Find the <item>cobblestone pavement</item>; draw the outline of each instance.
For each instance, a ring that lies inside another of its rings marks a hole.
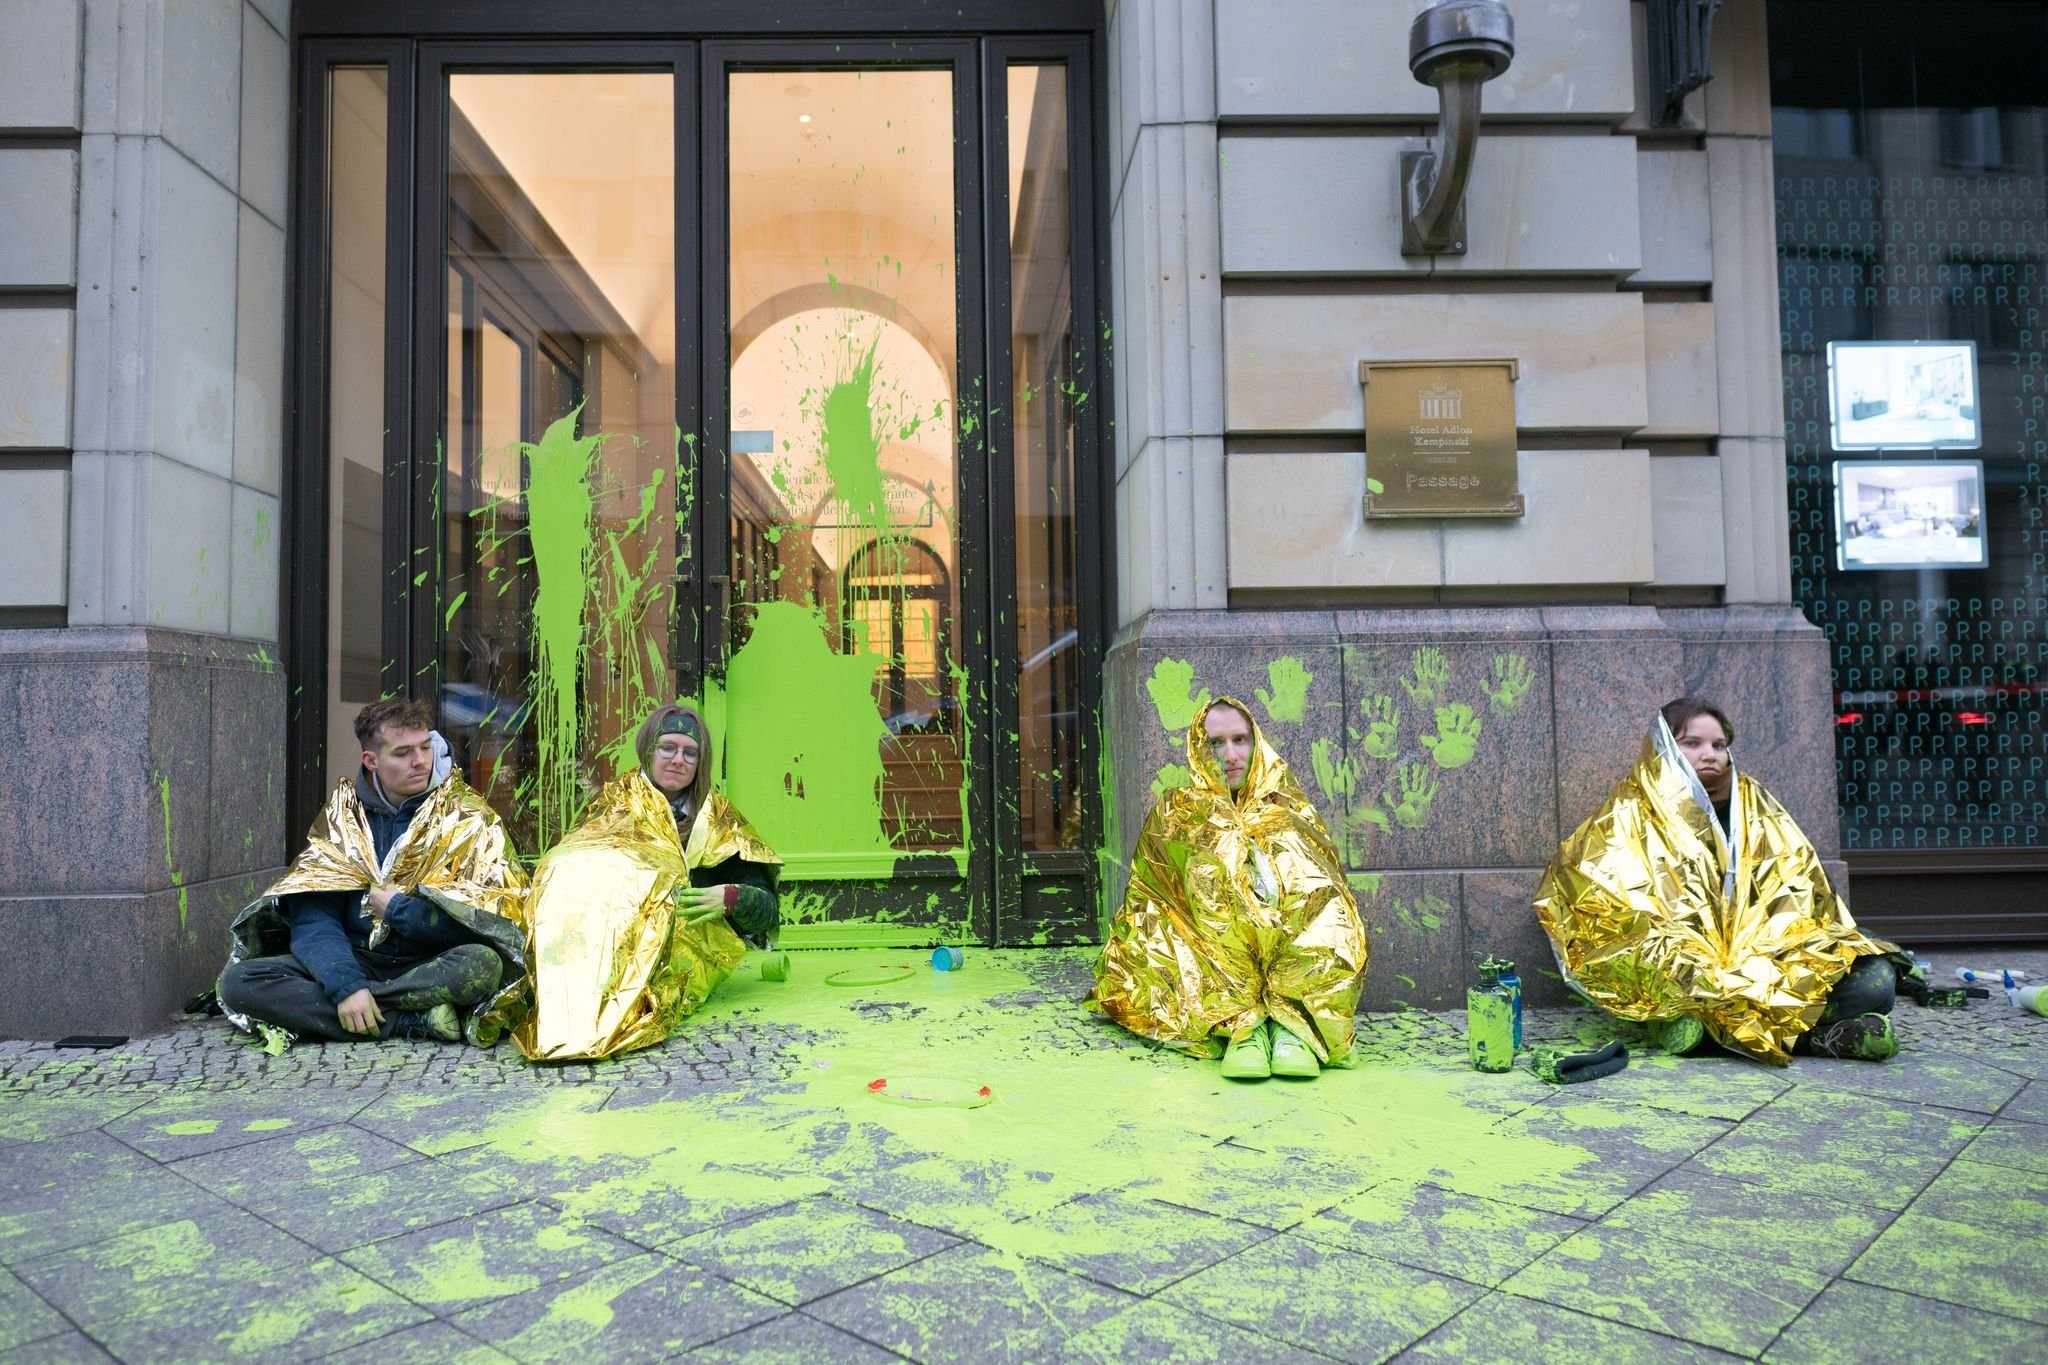
[[[978,953],[948,977],[885,952],[797,955],[794,981],[769,985],[749,963],[666,1046],[601,1066],[531,1067],[511,1052],[419,1045],[303,1046],[270,1058],[210,1019],[100,1053],[0,1042],[0,1361],[100,1361],[876,1360],[1173,1361],[1648,1359],[1877,1360],[1930,1351],[1949,1361],[2041,1360],[2048,1319],[2048,1021],[1993,1000],[1950,1012],[1898,1006],[1904,1054],[1883,1066],[1804,1059],[1779,1072],[1727,1056],[1658,1057],[1636,1030],[1583,1010],[1532,1015],[1529,1041],[1628,1039],[1635,1060],[1617,1077],[1555,1089],[1526,1072],[1482,1077],[1463,1064],[1459,1015],[1391,1014],[1362,1020],[1361,1065],[1311,1081],[1232,1085],[1209,1066],[1143,1045],[1074,1006],[1089,980],[1085,951]],[[1934,949],[1937,968],[1998,963],[2048,977],[2048,951]]]

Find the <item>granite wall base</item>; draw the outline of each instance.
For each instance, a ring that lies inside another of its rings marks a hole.
[[[144,628],[0,631],[0,944],[0,1037],[51,1038],[77,1032],[138,1034],[165,1027],[182,1003],[210,982],[224,956],[227,924],[286,860],[283,799],[286,686],[274,660],[259,645],[218,637]]]
[[[1109,904],[1120,898],[1129,851],[1155,794],[1186,762],[1184,719],[1203,693],[1245,701],[1337,837],[1374,941],[1367,1007],[1461,1008],[1473,962],[1492,953],[1517,962],[1532,1004],[1563,1002],[1551,950],[1530,906],[1541,873],[1560,840],[1592,813],[1635,758],[1661,704],[1687,692],[1712,696],[1738,725],[1737,761],[1781,798],[1827,858],[1839,855],[1826,638],[1792,609],[1576,607],[1350,612],[1200,611],[1151,613],[1121,632],[1105,661],[1113,817]]]

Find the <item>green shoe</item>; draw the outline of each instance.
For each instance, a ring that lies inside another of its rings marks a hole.
[[[1648,1025],[1652,1044],[1667,1056],[1682,1056],[1688,1054],[1700,1046],[1707,1036],[1703,1024],[1693,1016],[1681,1016],[1670,1020],[1652,1021]]]
[[[1880,1062],[1895,1056],[1900,1049],[1888,1015],[1872,1012],[1824,1025],[1808,1034],[1808,1045],[1815,1055],[1838,1059],[1851,1059]]]
[[[1271,1074],[1275,1076],[1302,1078],[1313,1078],[1320,1074],[1320,1064],[1312,1049],[1296,1035],[1276,1023],[1269,1022],[1270,1040]]]
[[[1246,1037],[1232,1043],[1225,1052],[1221,1065],[1222,1075],[1227,1078],[1241,1080],[1264,1080],[1272,1074],[1270,1038],[1263,1023],[1254,1028]]]
[[[393,1015],[394,1027],[390,1038],[407,1041],[436,1041],[446,1043],[459,1043],[463,1038],[461,1022],[453,1006],[445,1003],[418,1012],[395,1011]]]

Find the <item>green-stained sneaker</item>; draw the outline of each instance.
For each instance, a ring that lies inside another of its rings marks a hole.
[[[1230,1079],[1247,1080],[1264,1080],[1272,1074],[1271,1055],[1271,1044],[1266,1026],[1262,1023],[1256,1027],[1244,1038],[1232,1043],[1225,1052],[1221,1065],[1222,1076]]]
[[[1900,1048],[1888,1014],[1866,1013],[1820,1026],[1808,1034],[1808,1044],[1814,1054],[1823,1057],[1881,1062],[1895,1056]]]
[[[1702,1044],[1706,1035],[1704,1027],[1700,1020],[1691,1016],[1681,1016],[1670,1020],[1650,1021],[1648,1026],[1652,1044],[1665,1055],[1678,1056],[1689,1054]]]
[[[394,1011],[393,1018],[395,1025],[390,1038],[406,1041],[435,1041],[447,1043],[461,1042],[463,1037],[461,1021],[453,1006],[443,1003],[422,1011]]]
[[[1269,1022],[1267,1026],[1271,1033],[1270,1052],[1270,1069],[1273,1076],[1299,1078],[1313,1078],[1320,1074],[1320,1065],[1312,1049],[1292,1032],[1277,1024]]]

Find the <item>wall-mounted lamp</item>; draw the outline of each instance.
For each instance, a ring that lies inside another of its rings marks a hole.
[[[1463,254],[1466,250],[1465,188],[1470,175],[1480,124],[1481,87],[1506,70],[1514,54],[1514,22],[1502,0],[1445,0],[1419,13],[1410,27],[1410,71],[1419,82],[1436,88],[1439,99],[1439,130],[1442,152],[1405,152],[1401,158],[1404,255]]]

